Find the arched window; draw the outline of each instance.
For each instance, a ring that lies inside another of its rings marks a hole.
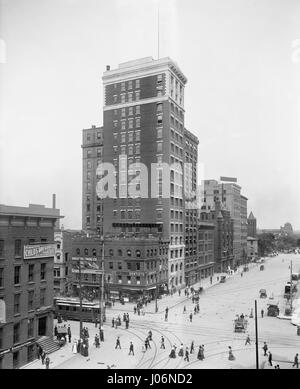
[[[175,269],[175,271],[178,271],[178,264],[176,264]]]
[[[148,258],[150,254],[150,250],[148,249],[147,249],[147,256]]]
[[[182,270],[183,264],[181,261],[180,266],[180,270]],[[180,282],[181,284],[181,281]]]
[[[118,256],[122,256],[122,250],[120,249],[118,249]]]
[[[128,249],[127,252],[127,256],[129,256],[130,258],[131,254],[132,254],[130,249]]]
[[[141,251],[140,250],[136,250],[136,257],[141,257]]]
[[[114,254],[113,249],[109,249],[109,256],[113,256]]]
[[[84,255],[88,255],[88,249],[86,247],[84,250]]]
[[[92,254],[95,258],[97,256],[97,252],[96,249],[94,249],[92,250]]]
[[[80,255],[80,249],[78,247],[76,250],[76,255]]]
[[[153,256],[153,249],[151,249],[151,256]]]

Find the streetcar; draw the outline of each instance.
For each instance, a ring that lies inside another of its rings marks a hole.
[[[82,308],[80,311],[80,303],[79,299],[69,298],[54,298],[54,304],[55,318],[59,319],[68,320],[79,320],[81,319],[86,322],[94,322],[99,319],[100,315],[99,302],[92,302],[82,301]],[[105,313],[105,307],[103,310],[103,321],[105,322],[106,318]]]

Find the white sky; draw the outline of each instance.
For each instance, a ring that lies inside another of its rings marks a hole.
[[[294,0],[160,0],[160,57],[168,56],[175,60],[188,79],[185,91],[185,125],[199,137],[199,161],[205,165],[205,177],[218,179],[221,175],[237,177],[243,193],[248,199],[248,214],[252,209],[260,228],[277,228],[289,220],[295,229],[300,229],[300,130],[300,1]],[[102,74],[107,64],[114,68],[121,62],[148,56],[157,57],[157,0],[0,0],[0,129],[0,203],[15,205],[39,203],[51,206],[51,193],[57,193],[57,204],[65,218],[63,223],[66,228],[81,228],[81,130],[93,124],[102,125]]]

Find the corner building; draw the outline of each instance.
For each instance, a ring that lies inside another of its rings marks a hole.
[[[151,56],[141,59],[120,64],[118,68],[113,70],[108,66],[102,77],[104,90],[103,127],[103,161],[112,164],[115,168],[114,198],[104,198],[103,203],[103,233],[114,235],[124,233],[157,235],[169,241],[169,287],[179,288],[185,285],[184,258],[185,213],[183,183],[185,150],[184,117],[184,88],[187,80],[176,63],[169,58],[154,60]],[[145,195],[128,196],[128,189],[142,190],[146,181],[148,185],[148,190]],[[166,181],[163,175],[163,164],[178,164],[171,168]],[[151,164],[158,164],[155,168],[155,178],[151,178]],[[148,176],[140,167],[141,162],[147,167]],[[164,186],[168,187],[169,195],[162,194]],[[157,191],[154,196],[152,190]]]
[[[29,207],[21,207],[0,205],[0,369],[16,369],[37,358],[36,343],[43,339],[52,338],[53,330],[53,296],[54,290],[53,279],[55,247],[54,242],[54,229],[57,221],[60,217],[58,209],[46,208],[41,205],[30,204]]]

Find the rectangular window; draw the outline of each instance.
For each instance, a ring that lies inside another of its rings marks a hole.
[[[157,142],[157,152],[162,152],[162,142]]]
[[[20,271],[21,267],[19,266],[15,266],[14,271],[14,283],[15,285],[20,284]]]
[[[4,287],[4,269],[2,268],[0,268],[0,288]]]
[[[118,270],[122,270],[122,262],[118,262]]]
[[[140,126],[140,118],[136,118],[136,128],[139,128]]]
[[[120,275],[118,275],[118,283],[122,283],[122,276]]]
[[[124,119],[121,123],[121,129],[124,130],[126,129],[126,123]]]
[[[19,314],[20,312],[20,294],[15,294],[14,297],[14,314]]]
[[[162,138],[162,128],[158,128],[157,131],[157,138]]]
[[[121,85],[121,91],[125,91],[125,82],[122,82]]]
[[[131,90],[132,88],[132,81],[128,81],[128,89]]]
[[[140,154],[140,145],[138,144],[135,146],[136,150],[136,154]]]
[[[136,139],[135,139],[138,143],[140,140],[140,131],[136,131],[135,136],[136,134]]]
[[[130,284],[131,284],[131,276],[127,276],[127,283]]]
[[[0,240],[0,258],[4,256],[4,249],[5,241],[4,240]]]
[[[41,265],[40,272],[40,276],[41,280],[45,280],[46,276],[46,263],[42,263]]]
[[[133,115],[133,107],[129,107],[128,111],[128,115],[131,116]]]
[[[137,89],[140,88],[140,81],[138,78],[135,82],[135,85]]]
[[[28,320],[28,338],[30,338],[34,337],[34,318],[32,318]]]
[[[136,115],[140,115],[140,106],[136,106],[135,111]]]
[[[163,108],[163,104],[162,103],[158,103],[157,106],[157,112],[162,112]]]
[[[158,115],[157,118],[157,123],[158,125],[162,125],[163,123],[163,119],[162,115]]]
[[[121,133],[121,143],[126,143],[126,133]]]
[[[45,301],[46,289],[40,289],[40,306],[44,306],[45,305]]]
[[[34,292],[35,291],[31,290],[29,291],[28,292],[28,310],[33,310],[34,308]]]
[[[121,112],[121,116],[124,117],[126,116],[126,112],[125,108],[122,108]]]
[[[132,102],[133,93],[131,92],[129,92],[128,95],[128,102]]]
[[[133,142],[133,132],[129,132],[128,135],[128,142]]]
[[[121,97],[121,103],[125,103],[125,94],[122,94]]]
[[[137,102],[140,98],[140,91],[136,91],[135,94],[135,98]]]
[[[133,119],[129,119],[128,123],[128,127],[129,129],[133,128]]]
[[[116,103],[117,103],[117,95],[114,95],[113,98],[113,102]]]
[[[15,255],[16,257],[20,257],[21,255],[21,241],[22,240],[19,239],[15,240]]]
[[[16,323],[13,328],[13,342],[14,344],[19,342],[20,340],[20,323]]]

